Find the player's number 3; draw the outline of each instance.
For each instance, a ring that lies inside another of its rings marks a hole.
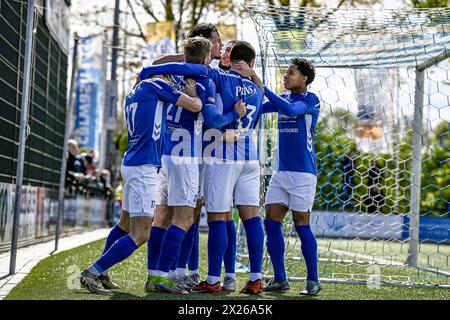
[[[253,121],[253,115],[256,111],[256,106],[247,104],[246,107],[249,111],[246,115],[245,117],[246,117],[248,121],[245,127],[243,127],[243,121],[240,121],[237,129],[241,132],[243,133],[248,131]]]

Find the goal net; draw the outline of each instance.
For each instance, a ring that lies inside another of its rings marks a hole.
[[[449,131],[450,109],[450,9],[412,9],[392,10],[279,7],[248,3],[244,5],[257,30],[260,47],[259,69],[266,84],[279,93],[283,91],[282,78],[293,57],[306,58],[316,66],[316,78],[309,88],[321,101],[321,110],[314,141],[317,156],[318,178],[315,202],[311,218],[311,226],[318,242],[319,275],[323,281],[370,282],[416,285],[450,286],[450,135]],[[278,149],[277,114],[263,116],[258,139],[261,162],[261,216],[264,216],[264,197],[272,174],[277,168]],[[285,261],[287,274],[291,280],[305,279],[306,273],[299,240],[292,222],[292,217],[289,213],[284,220],[286,251]],[[239,227],[238,244],[238,260],[241,265],[248,265],[244,228]],[[263,270],[264,276],[274,275],[269,256],[265,251]]]

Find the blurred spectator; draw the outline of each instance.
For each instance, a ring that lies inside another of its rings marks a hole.
[[[68,154],[66,170],[66,186],[76,181],[81,181],[84,177],[83,171],[84,171],[83,161],[79,154],[79,149],[77,141],[73,139],[68,139]]]
[[[94,160],[92,156],[88,154],[83,157],[83,165],[85,169],[86,175],[93,176],[95,176],[96,169],[94,165],[93,164]]]

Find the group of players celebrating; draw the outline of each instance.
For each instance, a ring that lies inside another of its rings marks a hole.
[[[256,55],[254,48],[246,41],[230,41],[221,55],[222,43],[219,32],[213,24],[198,24],[190,33],[184,45],[184,53],[164,56],[141,70],[134,87],[126,97],[124,107],[128,130],[128,148],[122,163],[121,171],[124,182],[121,219],[108,235],[102,256],[80,274],[80,283],[92,293],[109,294],[118,287],[107,273],[111,267],[129,257],[139,247],[148,241],[148,277],[145,290],[184,294],[195,292],[216,293],[236,290],[236,227],[231,214],[232,208],[236,207],[245,229],[250,267],[250,278],[240,292],[248,294],[259,294],[265,291],[286,291],[290,289],[284,266],[284,243],[282,223],[288,211],[292,211],[295,228],[301,240],[301,250],[306,263],[307,272],[306,287],[300,294],[315,295],[321,290],[317,269],[317,243],[309,225],[317,181],[316,160],[313,138],[321,104],[315,94],[307,91],[307,87],[315,78],[314,66],[304,59],[294,58],[282,80],[288,93],[278,95],[263,85],[253,69]],[[260,169],[257,149],[252,137],[263,113],[278,113],[279,165],[269,184],[265,202],[266,215],[263,224],[259,215],[260,191]],[[202,205],[206,207],[208,223],[208,272],[206,280],[200,282],[199,265],[199,218]],[[273,264],[274,276],[264,287],[261,274],[265,233],[267,250]],[[220,59],[219,68],[210,67],[211,59]],[[225,269],[225,277],[221,283],[222,262]]]

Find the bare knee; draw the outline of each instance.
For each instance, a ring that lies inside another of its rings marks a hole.
[[[167,206],[165,205],[160,205],[162,206],[157,206],[153,224],[154,227],[158,227],[163,229],[167,229],[170,223],[172,217],[171,212]]]
[[[265,218],[269,220],[277,221],[279,222],[283,222],[285,216],[288,210],[288,208],[280,204],[269,204],[265,206],[266,212]]]
[[[130,236],[134,241],[137,247],[139,247],[145,243],[149,240],[150,233],[150,229],[153,221],[153,217],[136,217],[132,219],[130,224],[131,226]]]
[[[228,213],[214,213],[208,212],[207,220],[209,224],[209,222],[220,221],[226,221]]]
[[[294,211],[293,214],[294,225],[299,226],[309,225],[310,223],[310,213],[308,212],[300,212]]]
[[[194,221],[194,209],[192,208],[180,207],[175,209],[175,212],[172,220],[172,224],[182,229],[187,232],[192,225]]]
[[[237,206],[239,214],[240,217],[242,221],[245,221],[259,216],[259,208],[256,206],[252,206],[241,205]]]

